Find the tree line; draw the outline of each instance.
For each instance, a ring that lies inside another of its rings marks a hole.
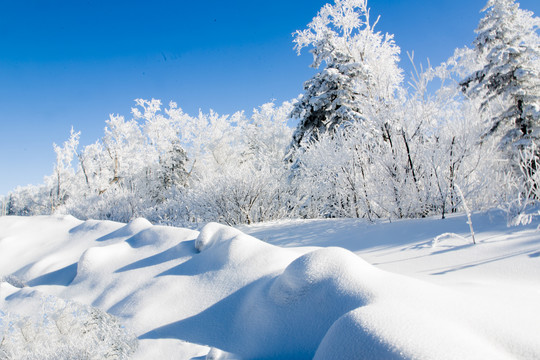
[[[117,115],[107,119],[104,137],[95,143],[79,149],[79,133],[74,131],[62,146],[54,145],[57,161],[53,172],[41,185],[16,188],[2,200],[4,213],[14,215],[62,213],[78,217],[123,221],[142,216],[154,222],[187,226],[210,221],[220,221],[231,225],[288,218],[354,217],[372,220],[422,217],[436,215],[443,217],[467,206],[476,210],[494,207],[503,207],[515,220],[540,196],[538,167],[540,126],[540,19],[511,0],[489,0],[477,29],[477,36],[471,48],[457,49],[452,57],[438,66],[416,66],[407,85],[399,64],[401,52],[392,35],[376,31],[366,0],[336,0],[334,4],[326,4],[308,26],[294,34],[295,49],[299,53],[307,48],[313,55],[313,67],[320,70],[304,84],[304,93],[296,99],[281,104],[267,103],[248,114],[220,115],[212,111],[191,116],[172,102],[166,107],[158,100],[137,100],[130,120]],[[292,118],[299,122],[294,130],[287,125]]]

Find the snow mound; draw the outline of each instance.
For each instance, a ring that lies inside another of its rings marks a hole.
[[[280,276],[274,280],[269,290],[269,295],[277,304],[289,304],[304,296],[314,296],[308,294],[318,288],[322,289],[325,294],[336,294],[340,296],[353,295],[363,299],[364,304],[372,296],[359,280],[359,277],[368,276],[376,269],[352,253],[342,248],[327,248],[314,251],[300,257],[291,263]]]
[[[147,220],[143,218],[136,218],[131,221],[125,225],[114,231],[104,236],[99,239],[101,241],[106,241],[112,239],[117,239],[122,238],[126,239],[135,235],[146,229],[151,228],[152,224]]]
[[[327,333],[319,346],[313,360],[344,360],[367,359],[387,359],[389,360],[406,358],[404,356],[380,339],[366,327],[361,325],[362,323],[359,318],[355,316],[357,311],[354,310],[340,317],[332,326]]]
[[[349,251],[338,248],[328,248],[313,251],[301,256],[289,264],[282,273],[276,276],[259,280],[238,302],[238,306],[233,325],[233,333],[239,337],[234,348],[228,350],[246,358],[312,358],[321,341],[332,324],[344,314],[351,310],[365,305],[372,300],[372,291],[363,283],[362,276],[368,276],[372,270],[377,271]]]
[[[397,279],[389,279],[393,291],[382,291],[378,300],[366,306],[357,308],[344,315],[332,325],[317,349],[314,359],[448,359],[511,359],[515,357],[502,346],[500,339],[492,334],[487,334],[480,324],[477,316],[462,307],[462,299],[454,294],[445,294],[450,297],[443,296],[444,292],[427,284],[405,281],[407,292],[392,282]],[[412,293],[423,294],[423,299],[411,297]],[[430,292],[417,292],[420,290],[429,290]]]
[[[6,297],[14,293],[19,291],[21,288],[13,285],[9,282],[0,280],[0,305],[1,303],[2,297]]]
[[[228,281],[235,279],[241,280],[259,274],[253,281],[246,283],[236,283],[236,290],[195,315],[156,329],[142,336],[142,340],[175,337],[192,342],[209,345],[244,358],[312,358],[320,342],[334,321],[352,309],[365,305],[370,297],[369,289],[361,286],[361,275],[369,276],[370,271],[378,271],[347,250],[338,248],[321,249],[302,255],[295,260],[296,254],[256,240],[238,231],[213,231],[213,240],[217,244],[192,259],[210,265],[210,259],[218,254],[223,261],[213,271],[220,273]],[[259,260],[266,256],[278,256],[290,260],[285,269],[277,272],[274,267]],[[218,289],[222,284],[214,282],[213,286]],[[233,241],[239,246],[230,246]],[[215,234],[220,232],[224,237]]]
[[[72,228],[69,232],[72,236],[76,236],[79,234],[99,233],[106,232],[111,232],[111,228],[115,229],[115,230],[122,227],[121,224],[110,221],[104,220],[87,220],[79,225]]]
[[[240,358],[283,359],[479,359],[540,358],[540,344],[536,335],[540,332],[538,247],[540,238],[535,225],[518,230],[490,225],[488,217],[475,223],[479,242],[475,245],[458,245],[450,238],[437,247],[430,246],[437,234],[454,233],[465,237],[468,230],[463,217],[449,218],[441,222],[430,219],[373,225],[349,220],[263,224],[264,230],[254,237],[233,228],[214,223],[207,224],[201,231],[150,225],[145,219],[137,219],[128,224],[79,220],[59,217],[1,218],[0,223],[0,293],[0,311],[30,315],[43,304],[43,294],[95,307],[114,316],[140,339],[135,358],[230,359]],[[275,236],[283,243],[287,237],[307,246],[285,248],[270,244]],[[24,288],[15,287],[10,274],[17,276]],[[345,245],[357,253],[332,245]]]
[[[77,264],[76,276],[74,280],[75,283],[83,281],[84,279],[93,278],[100,278],[99,274],[104,274],[110,271],[111,267],[114,267],[115,260],[123,254],[126,250],[126,248],[123,243],[117,243],[112,245],[92,247],[86,250],[82,255]]]
[[[216,348],[211,348],[207,355],[206,354],[205,360],[240,360],[242,359],[235,355]]]
[[[229,242],[243,234],[245,236],[242,232],[234,228],[216,223],[212,222],[205,225],[202,229],[200,233],[195,242],[195,246],[198,251],[201,252],[219,243]]]
[[[141,218],[136,218],[129,222],[123,229],[127,234],[134,234],[139,232],[145,229],[152,227],[152,225],[147,219]]]
[[[138,232],[125,241],[133,248],[138,248],[148,246],[159,248],[163,246],[170,245],[177,243],[179,239],[183,239],[186,229],[181,229],[163,226],[151,226],[153,227],[146,228]],[[194,231],[193,237],[196,236]]]

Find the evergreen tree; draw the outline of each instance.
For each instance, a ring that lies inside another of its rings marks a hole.
[[[466,77],[460,84],[465,94],[482,99],[482,108],[491,112],[494,116],[488,128],[487,136],[495,134],[501,137],[501,146],[507,147],[513,157],[517,157],[518,151],[530,146],[532,142],[537,142],[540,138],[540,38],[538,34],[540,19],[531,12],[520,9],[515,0],[489,0],[484,10],[485,14],[476,31],[478,35],[474,43],[478,58],[484,63],[483,68]]]
[[[186,152],[181,145],[179,139],[173,139],[171,141],[169,150],[159,158],[160,172],[159,174],[162,190],[166,190],[172,187],[183,187],[187,180],[187,172],[185,167],[188,160]]]
[[[378,112],[379,106],[384,106],[393,95],[402,79],[401,71],[397,65],[400,49],[395,44],[392,36],[374,31],[375,23],[370,23],[370,13],[366,0],[336,0],[334,5],[325,5],[305,30],[296,32],[294,41],[298,54],[305,47],[312,46],[313,62],[312,67],[319,68],[324,62],[327,66],[304,85],[305,93],[295,105],[290,116],[300,119],[290,147],[288,158],[291,162],[297,150],[318,139],[326,132],[331,133],[343,126],[364,120]]]
[[[303,142],[318,140],[320,135],[326,132],[332,132],[341,124],[363,119],[361,110],[356,103],[360,95],[356,90],[354,84],[359,74],[358,64],[349,56],[342,54],[338,58],[330,60],[325,68],[304,84],[305,94],[293,109],[292,116],[302,119],[293,135],[293,147],[300,147]]]

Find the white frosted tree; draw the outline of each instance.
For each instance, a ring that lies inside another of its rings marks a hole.
[[[76,154],[80,136],[80,132],[75,132],[72,127],[69,140],[65,141],[62,147],[55,144],[52,145],[56,154],[56,164],[54,170],[54,184],[51,190],[51,207],[52,211],[59,206],[64,204],[67,199],[70,195],[71,182],[73,182],[75,173],[72,163]]]
[[[153,153],[149,148],[139,125],[135,120],[126,120],[121,116],[112,114],[106,122],[105,135],[101,140],[84,148],[78,156],[79,164],[77,175],[77,194],[69,200],[62,211],[70,213],[81,218],[96,218],[120,221],[129,221],[132,217],[141,215],[141,210],[148,206],[147,186],[146,177],[149,164],[153,163],[152,157]]]
[[[197,165],[193,168],[192,181],[185,198],[178,199],[176,203],[189,205],[187,209],[188,218],[198,222],[217,221],[232,224],[248,223],[274,219],[285,216],[286,212],[287,191],[285,187],[286,167],[282,160],[292,132],[286,125],[292,105],[286,101],[280,107],[272,103],[265,104],[254,110],[252,117],[247,117],[242,111],[230,117],[219,115],[213,112],[206,114],[200,113],[197,118],[191,118],[191,124],[187,124],[186,128],[191,130],[186,135],[192,145],[188,149],[188,154],[192,153]]]
[[[365,0],[336,0],[334,5],[326,4],[304,31],[295,32],[295,48],[299,54],[304,47],[312,47],[313,60],[312,67],[318,68],[325,62],[325,67],[304,85],[305,92],[293,109],[292,117],[300,119],[291,144],[289,158],[292,161],[298,148],[318,139],[320,135],[327,132],[331,133],[340,127],[380,115],[381,111],[392,101],[402,79],[402,73],[398,66],[400,48],[395,45],[392,35],[379,33],[374,30],[375,23],[370,22],[370,11]]]
[[[132,109],[135,120],[144,120],[142,127],[143,134],[145,135],[147,156],[150,160],[146,165],[145,177],[146,187],[157,201],[163,201],[167,196],[167,192],[174,187],[181,187],[185,186],[187,179],[186,165],[188,160],[186,152],[180,142],[181,124],[184,117],[182,113],[177,112],[178,106],[173,102],[169,103],[169,108],[162,112],[161,105],[161,101],[154,99],[150,100],[136,99],[137,107]]]
[[[274,169],[278,169],[282,167],[282,160],[284,156],[292,134],[291,128],[287,125],[288,117],[292,110],[294,104],[290,102],[285,102],[278,106],[275,103],[271,102],[262,105],[258,108],[254,109],[251,118],[245,119],[244,130],[243,134],[246,148],[244,155],[253,160],[256,168],[268,167]]]
[[[540,140],[540,37],[538,33],[540,26],[540,19],[531,12],[519,8],[519,4],[512,0],[490,0],[482,11],[486,14],[481,20],[476,31],[477,35],[474,44],[479,60],[484,67],[472,73],[461,82],[462,90],[470,96],[481,98],[483,109],[492,113],[492,119],[487,131],[488,135],[498,135],[501,139],[501,145],[509,150],[513,158],[517,160],[519,151]]]
[[[288,160],[294,163],[295,177],[312,176],[313,170],[301,164],[314,162],[307,157],[318,156],[317,142],[325,137],[323,146],[330,149],[332,137],[339,139],[342,155],[348,157],[347,163],[338,168],[328,165],[338,171],[332,175],[320,177],[330,181],[334,177],[344,176],[349,179],[343,186],[352,190],[344,193],[336,193],[327,199],[334,209],[340,209],[336,214],[346,213],[350,216],[379,217],[383,213],[398,217],[408,216],[409,211],[403,208],[402,198],[407,195],[409,185],[415,181],[409,179],[412,156],[409,137],[404,133],[402,124],[403,116],[402,106],[404,102],[402,83],[402,71],[398,66],[400,50],[394,41],[392,35],[376,32],[374,28],[377,22],[371,22],[369,9],[365,0],[337,0],[335,4],[324,6],[306,29],[295,34],[296,50],[311,46],[314,57],[313,67],[318,67],[325,63],[325,68],[305,84],[306,91],[294,108],[292,116],[300,119],[291,144]],[[390,189],[389,195],[393,202],[392,210],[388,209],[375,213],[375,207],[370,205],[366,211],[358,207],[359,199],[367,199],[362,189],[366,174],[373,170],[374,158],[380,165],[377,170],[385,180],[385,189]],[[302,203],[309,204],[319,201],[319,195],[310,192],[310,196]],[[308,195],[300,193],[305,187],[299,185],[297,197],[302,198]],[[325,211],[320,215],[333,216],[334,211]],[[309,148],[309,155],[302,154]],[[402,155],[409,151],[409,158]]]

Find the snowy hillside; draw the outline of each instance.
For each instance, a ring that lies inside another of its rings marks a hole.
[[[129,333],[139,338],[135,359],[278,358],[356,359],[360,358],[479,359],[540,358],[540,234],[535,221],[526,226],[508,228],[502,213],[473,214],[477,245],[472,245],[465,216],[457,216],[442,220],[433,218],[372,224],[348,219],[273,222],[233,228],[211,223],[198,231],[152,225],[142,218],[126,224],[104,221],[80,221],[70,216],[0,217],[0,323],[0,359],[34,354],[35,358],[54,357],[54,345],[39,336],[51,333],[39,329],[54,324],[65,339],[71,335],[58,326],[68,316],[74,322],[90,323],[84,316],[97,308],[116,316],[125,329],[97,310],[108,333],[100,339],[121,339],[109,347],[127,355],[134,348]],[[86,311],[58,311],[59,303]],[[25,317],[34,324],[31,331],[20,325]],[[34,345],[41,342],[50,344],[47,349]]]

